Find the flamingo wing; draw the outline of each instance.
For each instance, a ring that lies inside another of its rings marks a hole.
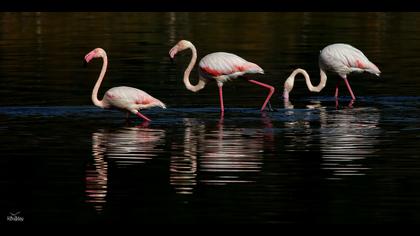
[[[242,75],[247,74],[264,73],[262,68],[255,64],[256,63],[249,62],[242,58],[234,54],[223,52],[216,52],[207,55],[200,60],[199,66],[200,70],[200,74],[207,78],[211,78],[232,79]]]

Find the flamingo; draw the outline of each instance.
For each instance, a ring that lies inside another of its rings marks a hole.
[[[217,52],[209,54],[202,58],[199,63],[199,82],[195,85],[191,85],[189,78],[191,70],[193,69],[197,59],[197,51],[194,45],[190,41],[184,40],[180,40],[175,46],[170,49],[169,54],[172,60],[177,53],[187,49],[192,49],[192,57],[190,62],[184,73],[183,81],[187,89],[191,91],[196,92],[204,88],[209,79],[215,79],[219,88],[219,93],[221,114],[224,115],[223,90],[222,92],[223,83],[241,76],[246,78],[248,76],[254,74],[264,74],[263,69],[255,63],[249,62],[242,58],[234,54],[225,52]],[[262,112],[265,108],[275,90],[272,86],[260,82],[252,79],[247,79],[247,81],[268,89],[269,89],[269,93],[261,109]]]
[[[352,100],[356,99],[349,83],[347,79],[347,75],[353,72],[361,73],[366,72],[373,74],[379,77],[380,73],[381,73],[377,66],[370,61],[360,50],[348,44],[340,43],[336,43],[327,46],[320,51],[319,61],[320,73],[320,81],[319,85],[315,86],[312,85],[309,75],[305,70],[299,68],[293,71],[289,77],[286,80],[284,84],[284,91],[283,95],[284,99],[289,99],[289,94],[293,88],[295,76],[302,73],[305,78],[308,89],[312,92],[320,92],[325,87],[327,79],[326,71],[329,71],[338,74],[344,81],[350,93]],[[338,96],[338,88],[340,80],[338,80],[336,84],[335,96],[336,100]]]
[[[114,108],[119,109],[123,111],[127,111],[127,118],[130,112],[143,119],[147,121],[152,121],[137,110],[144,109],[154,107],[160,107],[166,109],[165,104],[143,91],[135,88],[124,86],[114,87],[106,91],[102,100],[99,100],[97,96],[98,95],[98,91],[102,82],[107,69],[108,60],[107,55],[104,49],[100,48],[96,48],[90,52],[85,56],[85,62],[88,63],[94,58],[103,58],[103,65],[98,79],[93,89],[91,98],[94,104],[95,105],[101,108],[108,109]]]

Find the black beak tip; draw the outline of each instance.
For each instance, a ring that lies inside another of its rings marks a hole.
[[[88,63],[87,64],[86,60],[83,60],[83,67],[86,68]]]

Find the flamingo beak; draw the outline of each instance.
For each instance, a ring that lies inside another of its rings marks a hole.
[[[84,57],[84,67],[87,67],[87,65],[90,61],[91,60],[94,58],[95,54],[95,52],[93,51],[89,53]]]
[[[178,52],[178,45],[175,45],[169,52],[170,59],[173,61],[175,56]]]
[[[84,57],[84,60],[87,62],[85,63],[89,63],[91,59],[92,60],[95,56],[95,51],[93,51],[89,53]]]

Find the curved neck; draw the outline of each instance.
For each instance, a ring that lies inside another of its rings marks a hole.
[[[325,87],[327,79],[327,76],[323,69],[320,69],[320,83],[316,86],[314,86],[311,82],[311,80],[308,74],[305,70],[299,68],[295,70],[294,70],[290,76],[287,79],[284,84],[284,98],[288,98],[289,93],[292,91],[294,84],[295,76],[299,74],[303,75],[305,79],[307,87],[308,87],[309,91],[314,92],[319,92]]]
[[[99,100],[97,96],[98,94],[99,89],[105,75],[107,68],[108,61],[106,55],[102,55],[103,61],[103,65],[98,79],[93,89],[92,94],[92,101],[96,106],[104,108],[104,104],[102,100]]]
[[[189,77],[192,70],[196,62],[197,58],[197,52],[195,46],[191,44],[192,45],[188,47],[192,50],[192,57],[190,62],[184,73],[183,81],[187,89],[192,90],[190,91],[196,92],[204,88],[207,81],[200,79],[197,85],[192,85],[190,82]]]

